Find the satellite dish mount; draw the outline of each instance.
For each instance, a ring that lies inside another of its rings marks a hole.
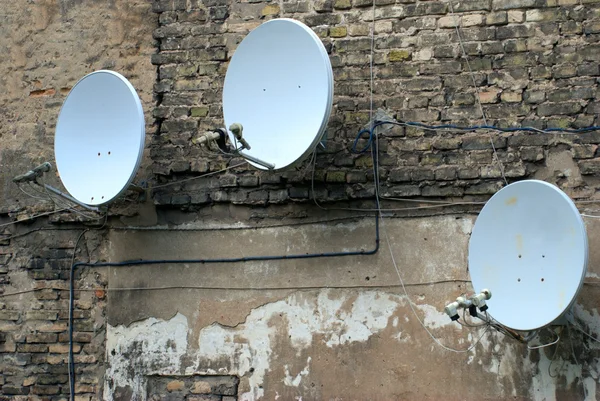
[[[269,170],[275,169],[275,165],[255,157],[243,151],[244,150],[250,150],[251,148],[250,144],[244,139],[242,134],[243,130],[242,124],[238,123],[234,123],[230,125],[229,130],[231,133],[234,140],[233,148],[228,142],[228,131],[224,128],[218,128],[200,135],[192,140],[192,144],[202,145],[212,143],[216,143],[220,150],[228,154],[241,157],[251,162],[259,165]]]
[[[27,173],[15,176],[12,181],[18,185],[29,182],[37,185],[68,201],[78,205],[88,210],[96,212],[101,212],[100,207],[91,206],[79,201],[71,196],[47,184],[41,184],[37,181],[45,173],[50,171],[52,167],[51,163],[45,162],[40,165],[27,172]]]

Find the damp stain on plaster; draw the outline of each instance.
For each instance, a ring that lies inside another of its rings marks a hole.
[[[125,326],[107,327],[107,357],[109,362],[104,398],[113,401],[113,390],[119,388],[130,388],[136,399],[145,400],[146,375],[163,375],[220,374],[237,375],[243,378],[245,392],[239,396],[243,400],[257,400],[263,398],[265,377],[271,370],[272,361],[278,356],[276,342],[286,337],[290,347],[296,351],[296,358],[290,358],[293,363],[317,341],[328,348],[341,347],[356,343],[366,343],[372,336],[380,333],[389,326],[403,326],[395,314],[398,308],[407,306],[404,297],[379,291],[352,292],[333,290],[323,290],[314,292],[297,292],[281,300],[263,305],[252,310],[243,323],[231,328],[214,323],[201,329],[197,339],[190,339],[191,326],[186,317],[179,313],[169,320],[148,319]],[[311,374],[311,356],[301,356],[306,363],[300,367],[285,363],[282,382],[287,386],[298,387]],[[423,314],[424,324],[431,328],[438,328],[444,325],[441,314],[432,306],[416,305]],[[405,336],[396,338],[399,343],[407,340]],[[197,345],[189,346],[192,341],[197,341]]]
[[[525,393],[533,400],[552,399],[560,388],[578,386],[588,394],[595,394],[596,386],[594,381],[582,379],[582,368],[561,354],[552,363],[552,355],[537,351],[527,351],[524,345],[509,340],[497,332],[481,328],[469,333],[452,321],[433,305],[419,304],[412,305],[421,320],[418,324],[405,297],[377,290],[361,292],[325,289],[316,291],[301,291],[252,309],[243,322],[233,327],[213,323],[196,332],[187,317],[179,313],[169,320],[151,318],[125,326],[107,327],[107,355],[108,365],[104,389],[104,400],[111,400],[124,391],[131,395],[131,399],[146,401],[147,376],[152,375],[188,376],[200,374],[209,375],[235,375],[240,377],[240,400],[251,401],[269,398],[265,391],[269,386],[292,391],[302,391],[315,381],[322,363],[318,349],[345,353],[357,346],[366,348],[375,339],[385,337],[389,344],[396,344],[400,347],[420,345],[443,355],[452,356],[438,348],[422,329],[420,323],[447,346],[468,351],[464,355],[465,370],[480,370],[498,379],[488,385],[490,391],[503,397],[521,397]],[[596,311],[589,316],[576,304],[575,310],[583,323],[599,321]],[[548,374],[557,363],[562,367],[557,380]],[[521,377],[529,377],[529,388],[525,387]]]
[[[310,371],[310,363],[312,358],[308,356],[306,367],[301,370],[298,374],[294,375],[290,374],[290,366],[286,364],[284,367],[285,372],[284,385],[289,386],[297,387],[299,386],[303,376],[307,376]]]
[[[200,330],[198,337],[190,339],[192,330],[185,316],[178,314],[169,320],[146,319],[128,326],[108,327],[107,354],[109,365],[105,390],[105,400],[113,400],[113,389],[131,389],[135,399],[145,400],[146,375],[169,375],[218,374],[237,375],[242,378],[240,399],[250,401],[264,398],[266,377],[273,374],[275,360],[282,370],[281,381],[284,386],[299,388],[310,378],[314,356],[309,355],[312,346],[323,346],[331,349],[367,343],[374,336],[379,336],[388,328],[387,335],[398,344],[405,344],[413,339],[407,328],[415,324],[414,316],[399,320],[398,308],[405,310],[409,307],[405,297],[380,291],[357,292],[334,290],[323,290],[308,292],[297,292],[277,301],[252,309],[243,323],[230,327],[214,323]],[[461,330],[433,305],[417,304],[415,308],[424,326],[431,330],[446,328]],[[283,340],[294,351],[295,355],[278,355]],[[462,342],[471,343],[476,337]]]
[[[387,327],[391,317],[403,300],[398,296],[378,291],[363,292],[358,295],[324,290],[317,295],[298,292],[282,300],[264,305],[251,311],[244,324],[232,329],[215,324],[202,329],[200,333],[195,367],[188,369],[187,374],[204,369],[215,361],[221,361],[221,370],[213,369],[216,373],[236,374],[240,376],[247,376],[247,391],[241,395],[241,400],[257,400],[264,396],[263,384],[265,380],[265,375],[271,370],[271,359],[277,357],[275,343],[278,336],[283,337],[287,333],[289,343],[298,357],[314,343],[316,336],[328,347],[336,347],[358,342],[365,342],[374,334],[380,332]],[[283,379],[292,383],[297,387],[310,371],[306,368],[306,374]],[[281,327],[271,323],[272,319],[284,317],[285,327]]]

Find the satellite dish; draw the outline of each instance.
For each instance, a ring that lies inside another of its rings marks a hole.
[[[473,287],[476,292],[486,288],[494,295],[487,302],[490,314],[500,323],[515,330],[530,331],[549,325],[562,316],[572,305],[582,285],[586,272],[588,257],[588,244],[586,230],[580,213],[570,198],[554,185],[539,180],[527,180],[508,185],[495,194],[486,204],[477,219],[470,239],[468,260]]]
[[[316,34],[304,24],[291,19],[273,19],[262,24],[247,35],[239,45],[232,58],[226,74],[223,93],[223,109],[226,126],[237,123],[242,125],[245,138],[252,148],[245,153],[254,158],[262,160],[274,165],[275,170],[290,168],[308,156],[318,144],[323,136],[331,113],[333,98],[333,72],[327,51]],[[263,170],[267,167],[249,160],[251,164]],[[233,144],[235,139],[229,136]]]
[[[126,78],[114,71],[100,70],[87,75],[80,80],[69,93],[61,109],[58,119],[55,137],[55,159],[62,183],[69,193],[79,202],[89,205],[101,205],[109,202],[118,196],[129,187],[140,165],[144,148],[145,132],[145,123],[141,102],[134,88]]]

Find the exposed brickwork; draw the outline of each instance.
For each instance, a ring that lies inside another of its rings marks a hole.
[[[69,91],[84,74],[100,69],[113,69],[125,75],[136,87],[148,116],[147,132],[152,133],[153,83],[156,71],[150,62],[150,54],[154,51],[151,33],[158,21],[147,0],[109,2],[40,0],[33,2],[5,2],[0,12],[0,43],[4,56],[0,68],[2,79],[0,95],[0,143],[0,295],[26,291],[22,294],[0,297],[0,400],[67,400],[69,392],[67,360],[68,350],[68,308],[69,268],[75,241],[83,229],[75,224],[79,218],[64,214],[16,225],[4,225],[17,219],[53,209],[54,205],[21,194],[11,179],[18,174],[22,174],[43,161],[49,161],[55,166],[53,155],[54,132],[60,107]],[[75,287],[82,290],[75,293],[74,328],[76,373],[75,400],[85,401],[102,399],[106,298],[103,292],[106,285],[106,271],[87,270],[77,272]],[[99,242],[99,235],[92,230],[80,243],[77,261],[95,257]],[[45,177],[50,184],[63,189],[54,170]],[[65,217],[74,224],[64,224]]]
[[[0,298],[0,395],[28,395],[32,400],[43,399],[62,399],[69,391],[67,362],[68,354],[68,305],[69,301],[68,280],[73,249],[80,230],[64,230],[57,229],[49,232],[39,231],[27,237],[21,237],[6,241],[0,248],[0,295],[26,290],[23,294]],[[105,331],[103,320],[105,313],[106,302],[95,290],[75,292],[74,327],[74,356],[77,379],[75,390],[79,400],[97,399],[102,381],[103,370],[100,363],[103,359]],[[76,287],[80,289],[104,289],[107,283],[105,272],[84,271],[76,274]],[[87,245],[92,242],[81,241],[77,259],[86,259],[91,255]],[[95,238],[92,232],[89,238]]]
[[[168,377],[164,376],[148,378],[147,393],[148,400],[168,400],[179,401],[183,400],[192,401],[232,401],[237,399],[238,392],[239,378],[235,376],[204,376],[197,375],[193,376]]]
[[[600,5],[595,0],[578,5],[552,1],[478,0],[454,3],[454,16],[447,2],[416,3],[390,0],[377,2],[374,51],[374,106],[384,108],[399,120],[431,123],[482,124],[482,120],[467,62],[463,59],[454,23],[461,23],[461,34],[488,123],[504,127],[583,127],[597,124],[599,107],[597,102],[600,50],[599,37]],[[222,125],[221,92],[228,61],[245,34],[269,17],[294,17],[316,30],[329,52],[335,75],[334,106],[328,129],[327,149],[319,154],[315,176],[317,196],[323,200],[349,200],[373,197],[374,189],[368,178],[372,164],[369,155],[354,155],[348,151],[356,134],[369,119],[370,76],[369,72],[371,1],[299,1],[276,4],[266,2],[154,1],[154,11],[158,13],[160,26],[154,33],[159,50],[152,60],[158,67],[160,77],[155,89],[160,101],[154,113],[160,124],[160,132],[152,139],[151,152],[154,171],[161,181],[218,170],[228,165],[225,159],[204,154],[189,142],[195,131]],[[383,195],[437,197],[493,194],[502,182],[501,171],[493,157],[488,133],[445,133],[413,128],[395,128],[384,133],[379,145]],[[156,194],[156,204],[180,206],[225,202],[254,205],[306,200],[311,196],[309,167],[308,163],[296,170],[270,174],[244,167],[233,170],[234,175],[207,179]],[[587,176],[595,174],[598,133],[573,136],[551,134],[493,133],[494,143],[509,181],[533,177],[546,166],[545,156],[559,145],[566,151],[570,150],[584,177],[577,180],[554,180],[572,194],[590,194],[595,188]]]
[[[267,18],[290,17],[302,20],[316,31],[329,51],[335,74],[335,98],[326,148],[316,160],[315,197],[326,202],[373,198],[374,192],[371,156],[350,154],[353,138],[369,119],[370,74],[369,69],[371,0],[244,2],[205,0],[152,0],[153,18],[145,1],[116,2],[115,8],[106,9],[91,1],[5,5],[0,30],[11,41],[6,61],[0,67],[7,89],[0,96],[0,109],[5,123],[0,128],[3,203],[0,207],[0,223],[11,221],[7,213],[39,202],[16,202],[16,190],[9,178],[52,156],[52,135],[59,108],[72,85],[84,74],[98,68],[114,68],[131,79],[142,98],[147,113],[150,147],[145,159],[160,183],[214,171],[236,162],[205,154],[189,143],[196,130],[222,125],[221,92],[227,64],[237,45],[249,31]],[[599,124],[600,5],[599,1],[539,0],[474,0],[454,3],[454,17],[447,2],[413,2],[406,0],[376,0],[374,59],[374,108],[384,108],[398,120],[471,125],[482,122],[476,100],[478,96],[490,123],[502,126],[581,127]],[[68,279],[71,253],[80,230],[69,225],[68,231],[45,231],[8,240],[0,238],[0,294],[33,289],[37,291],[0,298],[0,394],[2,399],[23,396],[33,400],[63,400],[68,393],[67,358]],[[379,142],[382,195],[404,197],[486,197],[500,189],[503,173],[495,162],[489,136],[484,132],[460,134],[399,127],[384,130]],[[551,134],[493,133],[493,142],[508,180],[537,177],[558,183],[574,197],[586,198],[594,194],[598,186],[600,134],[562,135]],[[308,201],[311,196],[311,173],[307,162],[300,169],[279,173],[264,173],[242,166],[227,173],[157,190],[154,203],[177,208],[227,202],[252,206]],[[75,304],[76,400],[95,400],[102,396],[106,292],[106,272],[86,270],[77,274]],[[237,378],[193,377],[151,377],[148,395],[174,399],[231,401],[237,392]],[[88,234],[76,259],[95,257],[100,234]],[[462,59],[454,24],[461,22],[464,45],[480,93],[474,91],[466,60]],[[572,164],[557,166],[553,160],[557,154],[568,154]],[[5,235],[25,233],[27,227],[1,229]],[[226,391],[213,382],[222,378]]]

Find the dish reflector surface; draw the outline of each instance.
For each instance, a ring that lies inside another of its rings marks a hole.
[[[573,303],[583,282],[586,272],[588,257],[588,246],[586,230],[580,213],[570,198],[554,185],[539,180],[527,180],[508,185],[495,194],[486,204],[476,221],[469,244],[469,266],[473,287],[476,292],[486,289],[492,290],[492,298],[487,302],[490,314],[503,325],[516,330],[529,331],[549,325],[561,316]]]
[[[274,19],[264,23],[249,33],[239,45],[232,58],[226,74],[223,93],[223,109],[226,126],[236,123],[242,124],[244,137],[252,148],[245,153],[275,165],[276,170],[288,168],[301,161],[312,152],[323,136],[330,116],[333,99],[333,73],[328,55],[321,41],[312,30],[300,22],[289,19]],[[252,163],[257,168],[266,168]]]
[[[142,106],[136,91],[126,78],[114,71],[100,70],[87,75],[78,82],[69,93],[61,109],[58,119],[55,137],[55,159],[62,183],[70,194],[80,202],[90,205],[100,205],[111,201],[129,187],[140,165],[144,148],[145,126]]]

